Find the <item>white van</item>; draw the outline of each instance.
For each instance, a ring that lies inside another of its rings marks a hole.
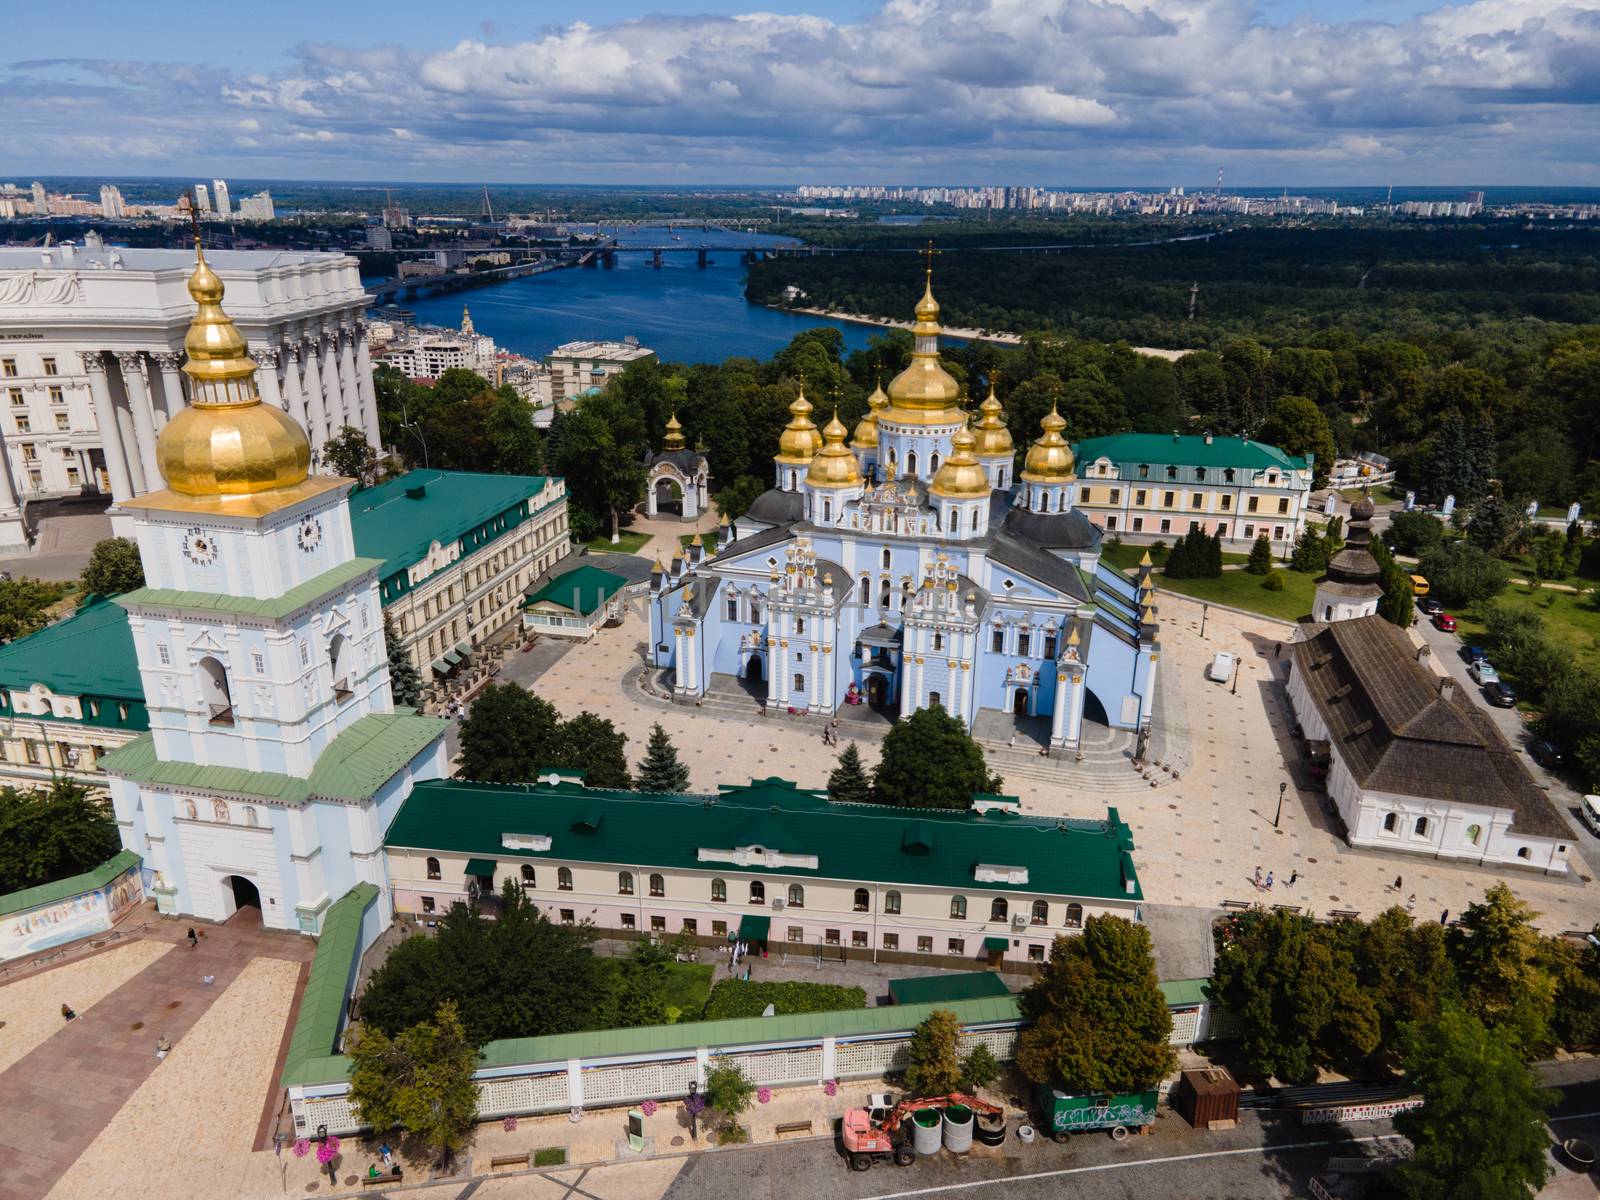
[[[1235,666],[1235,656],[1228,652],[1218,652],[1213,659],[1208,668],[1209,677],[1214,681],[1227,683],[1231,677]]]
[[[1585,823],[1595,835],[1600,835],[1600,795],[1589,794],[1582,797],[1580,803],[1580,811]]]

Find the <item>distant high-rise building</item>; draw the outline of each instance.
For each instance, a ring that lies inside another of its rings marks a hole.
[[[204,183],[197,183],[194,188],[195,205],[198,212],[207,213],[213,211],[210,197],[207,187]]]
[[[238,215],[240,219],[248,221],[272,221],[275,217],[275,210],[270,192],[264,190],[253,195],[242,197],[238,207]]]
[[[36,216],[48,216],[49,210],[47,193],[43,184],[38,181],[34,181],[31,186],[33,210]]]
[[[393,245],[392,236],[388,228],[380,226],[371,226],[366,229],[366,242],[368,247],[375,250],[391,250]]]
[[[112,185],[102,185],[100,189],[100,199],[101,215],[106,219],[122,219],[126,214],[125,205],[120,189]]]
[[[219,179],[213,179],[213,191],[215,211],[219,216],[226,217],[233,215],[228,186],[225,180]]]

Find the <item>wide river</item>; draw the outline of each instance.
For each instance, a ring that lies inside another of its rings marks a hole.
[[[775,241],[772,237],[694,228],[677,230],[677,241],[666,228],[644,226],[619,231],[622,245],[682,245],[690,252],[665,253],[662,268],[652,267],[649,253],[619,253],[615,268],[570,268],[479,289],[401,302],[423,324],[458,326],[464,304],[470,308],[475,326],[505,350],[540,358],[562,343],[580,340],[620,340],[630,334],[667,362],[719,362],[734,355],[767,359],[802,330],[828,324],[842,330],[848,349],[863,348],[875,330],[867,326],[783,312],[747,303],[744,296],[743,248]],[[711,265],[699,269],[693,247],[709,246]]]

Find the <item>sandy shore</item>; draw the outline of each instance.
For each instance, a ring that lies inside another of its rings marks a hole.
[[[776,310],[817,316],[857,324],[886,328],[913,329],[914,322],[834,311],[813,307],[792,307],[776,305],[765,305]],[[1004,345],[1019,345],[1023,337],[1017,333],[988,331],[964,327],[941,327],[942,336],[968,341],[981,340]],[[1174,361],[1194,351],[1187,349],[1173,349],[1142,347],[1130,347],[1138,354]]]

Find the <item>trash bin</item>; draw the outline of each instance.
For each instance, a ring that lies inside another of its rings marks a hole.
[[[912,1146],[919,1157],[938,1153],[941,1145],[941,1117],[938,1111],[933,1109],[924,1109],[913,1113],[911,1124]]]
[[[943,1121],[944,1147],[954,1153],[965,1153],[970,1150],[973,1139],[973,1115],[972,1110],[963,1105],[952,1105],[944,1110]]]
[[[1024,1124],[1019,1126],[1017,1133],[1020,1141],[1025,1144],[1031,1144],[1035,1139],[1036,1134],[1034,1128],[1030,1125]]]

